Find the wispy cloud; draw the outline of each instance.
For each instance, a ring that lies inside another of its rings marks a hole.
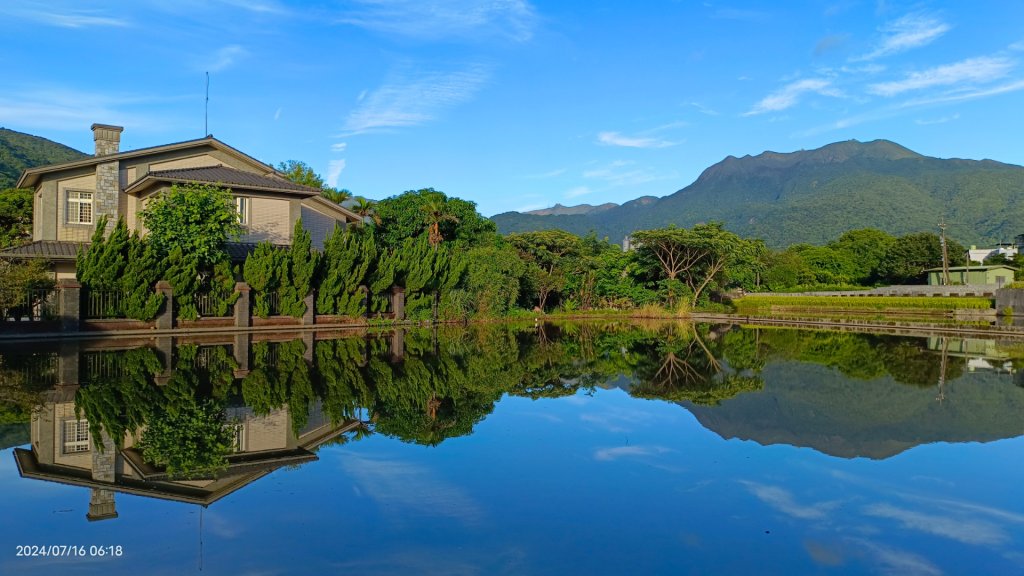
[[[567,171],[566,168],[560,168],[545,172],[536,174],[527,175],[526,178],[535,179],[546,179],[553,178],[559,176],[563,174]]]
[[[0,96],[0,125],[30,129],[68,130],[70,126],[86,128],[92,123],[99,121],[116,124],[135,129],[160,130],[166,127],[165,122],[174,122],[169,118],[163,121],[150,115],[128,112],[133,107],[174,99],[142,95],[93,93],[81,91],[65,86],[47,86],[32,88],[12,87]],[[16,99],[4,94],[17,94]]]
[[[288,9],[278,2],[271,0],[217,0],[217,2],[236,8],[258,13],[276,15],[281,15],[289,13]]]
[[[586,195],[591,194],[593,191],[586,186],[577,186],[565,192],[564,198],[568,199],[575,198]]]
[[[476,0],[356,0],[357,8],[343,14],[339,19],[339,23],[361,27],[377,32],[430,40],[455,37],[460,38],[472,37],[485,38],[499,36],[523,42],[531,38],[537,19],[535,11],[531,4],[523,0],[501,0],[490,2],[480,2]]]
[[[957,120],[961,117],[959,113],[956,113],[951,115],[937,118],[927,119],[921,119],[915,120],[915,124],[922,125],[929,125],[942,124]]]
[[[803,96],[810,93],[833,97],[842,97],[842,92],[833,86],[831,80],[821,79],[805,79],[792,82],[779,90],[770,94],[757,103],[743,115],[748,116],[785,110],[797,104]]]
[[[819,40],[815,47],[813,52],[815,56],[819,56],[841,47],[849,40],[849,34],[832,34],[826,36]]]
[[[340,176],[346,165],[345,159],[336,159],[329,162],[325,180],[326,184],[331,187],[337,187]]]
[[[1017,64],[1011,59],[1003,57],[977,57],[946,65],[935,67],[927,70],[911,73],[901,80],[872,84],[867,88],[870,93],[885,96],[893,96],[909,91],[939,86],[961,86],[966,83],[976,84],[990,82],[1005,77]]]
[[[282,107],[278,107],[275,112],[273,118],[275,121],[279,120],[282,112]]]
[[[28,20],[40,24],[73,29],[93,27],[125,27],[131,25],[130,20],[108,15],[100,11],[75,8],[66,6],[53,6],[49,4],[31,2],[26,4],[0,6],[0,14],[14,18]]]
[[[830,511],[836,508],[840,504],[837,502],[824,502],[811,505],[801,504],[797,502],[790,492],[780,487],[765,485],[748,481],[741,481],[753,495],[776,510],[793,517],[803,519],[824,519]]]
[[[224,70],[230,67],[240,60],[248,56],[248,51],[240,45],[232,44],[221,48],[215,52],[210,61],[205,65],[203,69],[210,72],[216,72]]]
[[[963,515],[947,516],[932,514],[901,508],[887,504],[877,504],[866,507],[863,511],[865,515],[896,520],[905,528],[940,536],[968,544],[981,545],[999,545],[1007,542],[1011,539],[1001,528],[989,522],[975,518],[970,518]]]
[[[387,129],[420,125],[433,120],[443,111],[471,99],[490,77],[489,69],[482,65],[473,65],[461,71],[404,71],[393,74],[385,85],[369,93],[359,101],[358,106],[345,121],[343,137]]]
[[[583,178],[600,180],[611,186],[632,186],[665,179],[672,177],[675,175],[659,174],[648,168],[638,167],[631,161],[616,160],[602,167],[585,170],[582,174]]]
[[[347,142],[340,142],[332,144],[330,148],[331,152],[339,152],[337,153],[344,152],[347,148]]]
[[[689,102],[689,105],[697,109],[701,113],[707,115],[716,116],[720,113],[698,102]]]
[[[1024,89],[1024,80],[1018,80],[996,86],[982,89],[977,89],[930,97],[909,100],[901,104],[901,108],[907,108],[921,106],[965,101],[984,98],[1018,91]]]
[[[595,460],[602,461],[611,461],[626,457],[633,458],[654,456],[666,453],[673,452],[671,449],[659,446],[623,446],[619,447],[595,450],[594,456]]]
[[[731,20],[758,22],[768,19],[768,13],[760,11],[745,9],[741,9],[729,7],[721,7],[713,10],[709,15],[712,19]]]
[[[598,141],[602,144],[614,146],[640,148],[662,148],[674,146],[674,142],[647,136],[628,136],[612,131],[598,133]]]
[[[951,26],[933,16],[922,14],[909,14],[890,22],[881,28],[882,37],[877,46],[874,50],[855,59],[856,60],[871,60],[903,52],[930,44],[951,29]]]

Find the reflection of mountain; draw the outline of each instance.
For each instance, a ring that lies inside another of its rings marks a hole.
[[[870,380],[854,380],[833,369],[817,365],[791,362],[770,363],[761,374],[765,383],[764,391],[742,394],[713,407],[682,403],[703,426],[727,439],[752,440],[762,445],[783,444],[812,448],[823,453],[844,458],[861,457],[884,459],[919,445],[937,442],[984,442],[1019,436],[1024,432],[1021,417],[1024,412],[1024,388],[1014,385],[1011,375],[987,371],[972,372],[945,384],[942,402],[938,401],[938,389],[903,385],[887,377]]]

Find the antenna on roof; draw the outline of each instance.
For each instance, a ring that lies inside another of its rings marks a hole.
[[[207,70],[206,74],[205,95],[204,118],[204,137],[209,135],[208,124],[208,114],[209,92],[209,73]]]

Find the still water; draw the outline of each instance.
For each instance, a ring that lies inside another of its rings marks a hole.
[[[678,324],[605,323],[453,328],[346,336],[326,333],[6,344],[0,350],[0,517],[0,574],[806,574],[1024,574],[1024,344],[987,341]]]

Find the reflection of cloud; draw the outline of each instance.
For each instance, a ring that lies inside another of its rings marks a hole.
[[[760,500],[779,511],[792,517],[804,519],[818,519],[825,518],[830,511],[838,506],[838,502],[824,502],[812,505],[805,505],[797,503],[790,492],[780,487],[764,485],[748,481],[739,481],[744,485]]]
[[[592,412],[581,414],[580,419],[581,421],[596,425],[610,432],[627,432],[636,425],[651,420],[652,415],[642,411],[613,408],[602,412]]]
[[[202,512],[204,515],[204,529],[208,531],[212,534],[223,539],[233,539],[239,536],[242,532],[239,526],[230,522],[225,518],[209,509],[207,509]]]
[[[439,517],[450,517],[469,523],[480,521],[483,512],[478,505],[458,487],[436,477],[431,469],[412,463],[345,452],[341,464],[363,492],[382,506],[395,509],[400,512]]]
[[[594,454],[595,460],[602,461],[611,461],[626,457],[642,457],[653,456],[673,451],[671,449],[659,446],[621,446],[623,447],[608,448],[596,450]]]
[[[884,546],[873,542],[857,540],[856,542],[863,546],[881,566],[885,573],[903,576],[938,576],[943,573],[940,569],[921,556],[908,552]]]
[[[806,540],[804,544],[805,549],[810,557],[819,565],[829,567],[838,566],[844,563],[845,560],[841,551],[822,543],[810,540]]]
[[[897,520],[904,527],[970,544],[998,545],[1005,542],[1009,539],[1005,532],[998,527],[987,521],[962,517],[944,516],[924,513],[896,507],[888,504],[877,504],[866,507],[863,511],[866,515]]]

